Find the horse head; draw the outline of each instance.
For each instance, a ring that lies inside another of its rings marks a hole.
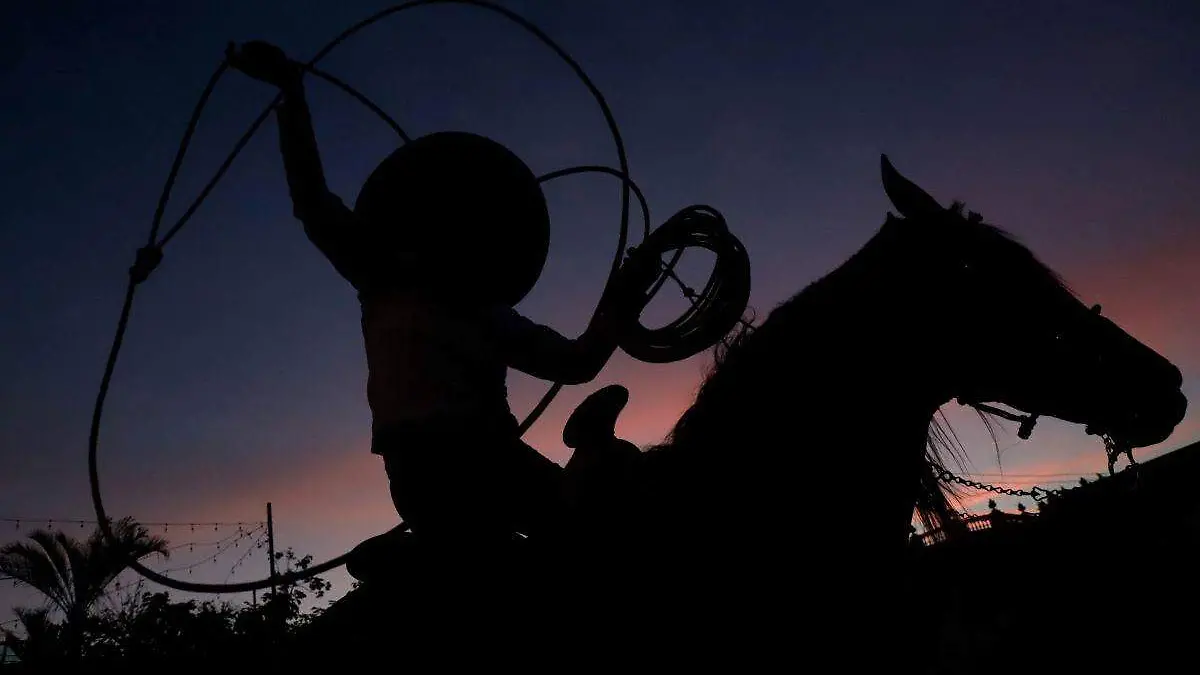
[[[1052,270],[1039,261],[1025,246],[957,203],[947,209],[921,188],[897,172],[886,156],[882,157],[882,175],[885,191],[902,218],[888,217],[890,226],[907,228],[920,243],[922,268],[913,273],[955,306],[955,333],[940,349],[943,353],[941,380],[949,385],[948,398],[970,403],[996,402],[1035,415],[1046,415],[1079,424],[1125,448],[1151,445],[1164,441],[1184,416],[1186,405],[1180,369],[1101,314],[1099,306],[1085,305]]]

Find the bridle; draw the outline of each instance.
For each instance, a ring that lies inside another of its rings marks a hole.
[[[1002,409],[979,401],[965,400],[960,397],[955,400],[960,405],[971,407],[982,413],[1019,423],[1017,435],[1019,439],[1026,440],[1030,438],[1040,415],[1036,413],[1021,414]],[[1119,455],[1124,454],[1128,457],[1131,466],[1138,464],[1132,455],[1133,446],[1119,440],[1106,432],[1097,430],[1094,426],[1088,424],[1085,428],[1085,434],[1099,436],[1104,443],[1107,462],[1110,476],[1114,473],[1115,465]],[[1090,312],[1097,316],[1101,316],[1101,306],[1097,304],[1091,307]]]

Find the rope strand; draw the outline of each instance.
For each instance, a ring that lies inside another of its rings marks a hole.
[[[161,257],[161,249],[175,236],[197,211],[280,101],[279,95],[255,119],[197,197],[161,239],[157,235],[179,170],[203,111],[217,83],[229,67],[222,61],[209,80],[198,101],[178,149],[154,215],[146,248],[153,251],[155,264],[147,266],[145,261],[152,257],[141,251],[130,275],[111,348],[106,361],[93,412],[89,435],[88,467],[92,501],[102,533],[111,541],[114,537],[104,506],[99,481],[98,458],[98,440],[104,405],[131,314],[137,286],[146,280]],[[382,10],[345,30],[318,52],[304,67],[314,73],[316,63],[357,32],[393,14],[422,5],[443,4],[465,4],[495,12],[524,28],[563,59],[592,94],[607,123],[618,155],[619,170],[598,169],[621,178],[621,220],[617,245],[605,291],[611,287],[623,261],[623,255],[628,243],[629,201],[632,183],[624,144],[612,113],[603,95],[577,62],[538,27],[511,10],[483,0],[416,0]],[[147,579],[176,590],[204,593],[242,592],[293,583],[344,565],[348,553],[306,569],[255,581],[230,584],[193,583],[171,578],[147,568],[135,559],[128,560],[129,566]],[[562,383],[555,383],[521,424],[522,434],[534,423],[561,389]],[[345,82],[318,74],[366,104],[366,97],[355,93]],[[404,137],[400,127],[372,103],[371,108]],[[639,189],[638,197],[648,224],[648,210]],[[598,167],[580,167],[595,172]],[[565,171],[559,177],[572,174],[572,170]]]
[[[493,11],[524,28],[557,54],[567,64],[592,95],[605,118],[618,156],[619,169],[590,165],[558,170],[539,177],[539,184],[577,174],[602,173],[621,179],[621,215],[617,245],[602,297],[607,296],[618,278],[628,243],[631,192],[636,196],[643,215],[644,244],[663,253],[672,249],[675,254],[646,297],[654,296],[669,276],[686,289],[691,308],[668,326],[651,330],[636,324],[620,345],[627,353],[644,362],[661,363],[681,360],[726,339],[736,325],[750,326],[743,318],[750,290],[749,261],[743,245],[729,232],[720,213],[708,206],[693,206],[679,212],[653,233],[646,199],[631,177],[621,134],[605,98],[578,63],[538,27],[512,11],[484,0],[416,0],[382,10],[343,31],[303,66],[304,70],[333,84],[377,114],[406,143],[410,136],[384,111],[345,82],[316,68],[316,63],[357,32],[389,16],[414,7],[437,4],[465,4]],[[104,404],[130,317],[136,288],[147,279],[162,259],[162,251],[197,211],[283,97],[278,94],[244,132],[208,183],[164,236],[157,238],[163,215],[181,165],[208,100],[228,66],[224,61],[211,76],[194,110],[169,173],[152,222],[148,245],[140,250],[130,273],[130,279],[95,405],[89,437],[88,467],[93,505],[104,537],[113,538],[102,500],[98,475],[98,438]],[[149,580],[174,589],[192,592],[241,592],[297,582],[343,565],[348,553],[304,570],[246,583],[206,584],[185,582],[148,569],[136,560],[128,560],[130,567]],[[716,268],[701,293],[691,292],[673,272],[684,248],[693,246],[704,247],[718,254]],[[518,427],[522,436],[537,421],[563,387],[562,383],[554,383]]]

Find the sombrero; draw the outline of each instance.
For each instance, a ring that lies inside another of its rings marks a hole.
[[[479,298],[515,305],[533,288],[544,266],[549,246],[549,216],[545,198],[534,172],[508,148],[486,137],[466,132],[445,131],[417,138],[391,153],[369,176],[354,205],[361,226],[373,230],[371,240],[407,254],[406,258],[417,260],[415,272],[431,283],[469,290]]]

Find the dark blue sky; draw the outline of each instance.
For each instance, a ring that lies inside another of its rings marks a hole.
[[[764,311],[845,259],[876,230],[888,207],[877,178],[880,151],[944,202],[958,197],[1025,241],[1089,300],[1181,366],[1193,399],[1200,390],[1196,288],[1200,288],[1198,89],[1200,14],[1194,3],[1038,2],[613,2],[507,2],[544,28],[583,64],[609,99],[625,138],[634,175],[649,197],[656,224],[684,205],[704,201],[722,210],[753,256],[755,306]],[[88,419],[132,255],[144,239],[158,193],[191,107],[229,40],[268,39],[305,58],[344,27],[388,4],[367,2],[157,2],[28,2],[9,8],[0,36],[0,288],[0,418],[0,516],[88,517],[84,458]],[[292,219],[271,122],[255,139],[196,218],[167,249],[165,263],[141,291],[102,435],[102,468],[113,509],[149,520],[256,520],[265,501],[274,500],[286,542],[319,555],[333,554],[394,521],[377,458],[368,455],[363,362],[355,296],[310,246]],[[376,100],[413,134],[457,128],[487,134],[512,147],[539,173],[580,163],[616,163],[601,117],[584,89],[544,46],[492,14],[454,6],[419,9],[371,28],[322,64]],[[615,243],[618,194],[614,180],[577,177],[548,188],[554,231],[546,275],[520,309],[568,334],[581,330],[597,298]],[[316,82],[309,91],[331,185],[348,200],[396,141],[387,128],[342,93]],[[263,85],[229,75],[212,98],[168,215],[179,213],[271,94]],[[601,378],[630,384],[635,399],[622,430],[637,442],[657,440],[688,402],[705,360],[655,367],[618,358]],[[1003,456],[1005,471],[1087,474],[1104,466],[1097,443],[1072,427],[1053,425]],[[530,437],[549,457],[566,459],[558,435],[564,414],[595,385],[566,393]],[[992,447],[965,416],[961,418],[977,472],[998,472]],[[515,375],[513,410],[526,411],[545,386]],[[1194,411],[1165,449],[1195,440],[1200,416]]]

